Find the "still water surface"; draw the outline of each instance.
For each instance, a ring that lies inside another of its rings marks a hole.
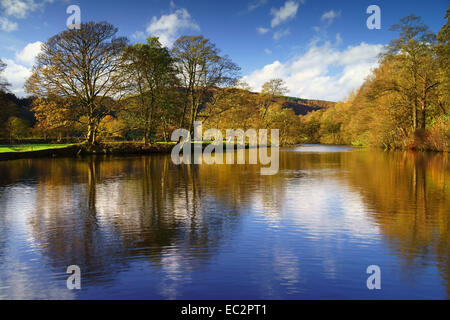
[[[404,152],[387,152],[323,146],[304,146],[280,151],[280,172],[274,176],[261,176],[259,167],[251,165],[204,165],[174,166],[169,155],[69,159],[40,159],[0,162],[0,299],[344,299],[448,299],[450,295],[450,160],[448,155]],[[82,290],[70,292],[66,287],[66,267],[77,264],[82,270]],[[370,265],[379,265],[382,273],[382,290],[368,291],[366,268]]]

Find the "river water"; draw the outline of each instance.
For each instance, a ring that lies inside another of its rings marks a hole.
[[[168,155],[17,160],[0,162],[0,299],[351,299],[448,299],[450,294],[450,158],[448,154],[437,153],[389,152],[314,145],[281,150],[279,174],[263,177],[257,165],[174,165]],[[81,290],[67,290],[67,268],[72,264],[81,268]],[[367,268],[372,265],[380,266],[381,290],[367,289]]]

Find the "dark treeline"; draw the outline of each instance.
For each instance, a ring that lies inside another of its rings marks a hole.
[[[448,151],[450,138],[449,31],[449,11],[447,11],[447,22],[436,36],[415,16],[406,17],[391,28],[400,35],[388,45],[381,56],[379,66],[358,90],[351,94],[346,101],[335,104],[317,102],[310,110],[318,110],[301,116],[294,104],[302,103],[302,99],[283,97],[287,92],[283,79],[273,79],[264,84],[261,93],[252,93],[247,84],[241,82],[240,69],[228,56],[222,54],[215,44],[202,36],[181,36],[170,49],[163,46],[156,37],[149,37],[146,43],[129,44],[126,38],[116,36],[118,29],[106,22],[82,24],[80,30],[66,30],[50,38],[43,46],[25,86],[30,99],[18,99],[8,92],[7,80],[0,80],[1,101],[0,138],[14,140],[27,137],[60,139],[64,137],[77,138],[92,146],[100,140],[127,140],[142,141],[147,144],[169,140],[174,129],[185,128],[193,132],[194,121],[203,121],[203,128],[234,129],[280,129],[280,144],[294,144],[304,142],[317,142],[333,144],[347,144],[393,148],[409,148]],[[0,63],[0,74],[6,66]]]
[[[14,138],[28,136],[30,127],[34,126],[36,121],[33,112],[30,110],[32,99],[20,99],[6,89],[11,85],[5,79],[1,77],[1,74],[7,66],[0,59],[0,138],[11,140]]]

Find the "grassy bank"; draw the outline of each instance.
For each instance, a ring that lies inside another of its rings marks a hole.
[[[139,142],[108,142],[89,147],[85,144],[37,144],[15,145],[0,145],[0,160],[11,160],[27,158],[80,156],[85,155],[124,155],[143,154],[166,153],[170,153],[176,144],[175,142],[159,142],[149,145]],[[202,141],[202,149],[206,148],[212,142],[206,141]],[[226,151],[226,142],[223,147]],[[198,143],[200,142],[194,142],[193,145]],[[250,147],[246,144],[245,148]]]
[[[56,149],[60,149],[69,147],[74,145],[76,144],[22,144],[20,145],[0,145],[0,153],[22,152],[27,152],[38,151]]]

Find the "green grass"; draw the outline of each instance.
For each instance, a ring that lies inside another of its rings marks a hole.
[[[74,145],[75,144],[24,144],[20,145],[0,145],[0,153],[15,152],[21,152],[36,151],[52,149],[59,149]]]

